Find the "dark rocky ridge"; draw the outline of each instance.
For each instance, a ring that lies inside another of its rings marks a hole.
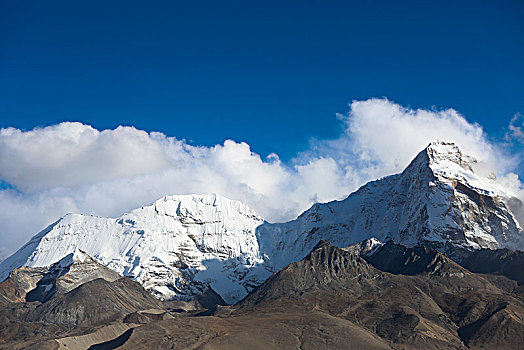
[[[505,281],[513,287],[503,289],[481,276],[470,272],[440,253],[423,247],[409,248],[390,242],[368,256],[361,256],[333,246],[327,242],[320,242],[307,257],[297,263],[292,263],[274,275],[242,301],[237,312],[241,314],[264,310],[270,311],[299,310],[304,311],[321,310],[333,316],[348,320],[379,336],[394,347],[422,348],[458,348],[483,346],[502,348],[518,348],[524,346],[524,338],[519,332],[524,331],[523,315],[524,309],[522,295],[515,282]]]
[[[161,303],[137,283],[127,278],[122,278],[116,281],[110,282],[100,278],[85,283],[64,295],[60,295],[41,304],[27,315],[26,320],[34,322],[53,324],[65,329],[69,329],[77,327],[92,327],[100,324],[109,323],[134,311],[143,309],[162,308]]]
[[[524,253],[521,251],[512,251],[508,249],[500,249],[496,250],[484,249],[471,252],[464,258],[460,261],[461,265],[473,272],[489,274],[496,274],[504,276],[514,280],[520,284],[524,284]]]
[[[1,303],[0,331],[4,335],[0,341],[0,348],[13,349],[22,348],[49,349],[58,348],[72,336],[67,348],[74,349],[74,344],[88,344],[82,348],[99,348],[118,343],[120,349],[163,348],[190,348],[227,349],[243,347],[293,349],[297,348],[412,349],[473,349],[482,348],[515,349],[524,347],[524,315],[523,290],[516,282],[501,275],[475,274],[449,259],[446,255],[424,247],[409,248],[390,241],[377,249],[367,240],[349,247],[339,248],[326,241],[320,241],[306,257],[281,269],[235,306],[222,306],[221,298],[211,289],[201,301],[207,308],[207,312],[175,310],[172,303],[163,303],[151,297],[138,283],[125,279],[111,281],[96,279],[85,283],[66,293],[56,293],[47,301],[27,302],[16,296],[16,280],[7,280],[0,284],[5,299]],[[496,270],[519,265],[514,254],[497,252],[491,259],[500,262]],[[104,335],[107,329],[117,326],[123,328],[114,335]]]

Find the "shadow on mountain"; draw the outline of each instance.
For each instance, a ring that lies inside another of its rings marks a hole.
[[[461,265],[473,272],[477,273],[502,275],[516,281],[521,285],[524,284],[524,255],[522,251],[512,251],[508,249],[499,249],[495,250],[485,249],[472,251],[461,261]]]
[[[88,282],[63,295],[59,295],[40,305],[28,314],[26,319],[30,321],[53,324],[65,329],[70,329],[76,327],[91,327],[101,324],[109,323],[137,310],[157,308],[162,308],[161,303],[147,292],[139,283],[126,278],[122,278],[114,282],[110,282],[100,278]]]
[[[55,294],[56,290],[56,279],[68,272],[71,266],[61,268],[61,266],[57,272],[58,268],[52,268],[47,272],[43,276],[38,282],[35,288],[29,291],[26,296],[26,301],[29,302],[37,301],[44,302],[48,300]]]
[[[129,329],[121,335],[115,339],[98,344],[93,345],[88,348],[88,350],[110,350],[115,349],[122,346],[130,337],[133,331],[133,329]]]

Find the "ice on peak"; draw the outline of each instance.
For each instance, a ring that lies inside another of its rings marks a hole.
[[[216,221],[223,217],[230,215],[238,216],[239,215],[263,221],[262,217],[251,208],[242,202],[211,193],[212,194],[167,195],[156,201],[152,205],[133,210],[124,216],[132,216],[136,214],[142,216],[148,211],[157,215],[169,216],[175,218],[199,217],[199,219],[203,219],[203,216]]]
[[[435,141],[431,141],[425,149],[427,151],[431,150],[432,153],[439,154],[460,154],[461,152],[458,146],[453,142],[444,141],[440,140],[433,140]]]
[[[437,141],[432,141],[426,148],[423,152],[427,154],[429,161],[430,167],[438,165],[447,166],[449,162],[453,163],[470,172],[474,173],[473,164],[478,163],[476,159],[468,155],[463,154],[460,149],[455,143],[451,142]]]
[[[403,172],[405,178],[407,177],[418,180],[423,179],[427,180],[427,186],[435,188],[439,184],[445,184],[454,188],[457,186],[462,187],[464,186],[483,195],[498,196],[505,198],[513,198],[517,196],[498,182],[494,173],[490,170],[489,164],[480,162],[475,158],[462,152],[456,144],[451,142],[437,141],[432,141],[425,149],[421,151]]]
[[[430,144],[425,150],[430,160],[429,167],[436,179],[442,182],[447,182],[455,188],[458,185],[463,185],[483,195],[496,196],[508,199],[512,198],[516,198],[516,194],[506,188],[498,182],[494,172],[487,163],[481,162],[475,158],[462,152],[457,145],[453,143],[436,141]]]
[[[433,170],[435,169],[451,167],[453,169],[460,168],[464,171],[474,173],[473,165],[478,162],[474,157],[464,154],[456,144],[452,142],[438,141],[433,141],[415,157],[405,171],[406,171],[414,167],[428,167]]]
[[[156,203],[173,201],[178,202],[200,202],[213,205],[216,201],[218,195],[214,193],[205,193],[203,194],[197,194],[175,195],[166,195],[154,202]],[[224,197],[220,197],[226,200],[233,201]]]

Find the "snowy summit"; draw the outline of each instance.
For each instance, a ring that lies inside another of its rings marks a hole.
[[[245,295],[246,289],[239,279],[248,269],[261,261],[254,229],[264,221],[257,213],[243,203],[212,194],[195,195],[165,196],[149,206],[136,209],[116,219],[74,214],[68,214],[35,236],[17,252],[0,264],[0,279],[4,280],[12,269],[24,265],[32,267],[48,266],[79,249],[85,252],[100,263],[121,274],[135,279],[157,297],[165,299],[188,297],[203,291],[208,283],[228,301],[233,301]]]

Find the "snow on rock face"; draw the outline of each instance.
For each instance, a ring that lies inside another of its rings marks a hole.
[[[59,267],[65,268],[69,267],[74,264],[79,264],[88,263],[92,261],[91,257],[81,250],[77,249],[76,249],[71,253],[67,255],[57,262],[61,266]]]
[[[73,214],[68,214],[35,236],[17,252],[0,264],[0,281],[6,278],[10,271],[23,265],[34,267],[50,266],[65,257],[72,261],[89,260],[79,250],[83,251],[99,263],[120,274],[134,278],[154,295],[162,299],[184,299],[205,292],[209,284],[227,303],[234,303],[243,297],[254,287],[262,283],[270,274],[291,262],[301,260],[322,239],[340,247],[346,247],[372,237],[365,248],[369,250],[390,239],[409,246],[423,244],[454,255],[464,249],[497,248],[524,249],[524,233],[507,204],[518,200],[491,177],[483,177],[475,173],[476,160],[465,155],[452,143],[434,142],[421,152],[402,173],[368,183],[342,201],[314,205],[295,220],[280,224],[263,223],[263,219],[251,209],[242,203],[214,195],[167,196],[148,206],[134,210],[115,219]]]
[[[262,262],[254,229],[264,221],[259,215],[243,203],[212,195],[199,195],[166,196],[151,205],[134,210],[116,219],[74,214],[67,215],[35,236],[24,247],[0,264],[0,280],[4,280],[12,269],[24,265],[32,267],[49,266],[71,253],[81,250],[93,257],[96,261],[125,276],[131,276],[156,296],[163,299],[186,298],[204,291],[209,283],[228,303],[241,299],[250,287],[263,281],[269,273],[262,268],[252,268]]]
[[[454,143],[433,142],[419,154],[402,173],[368,183],[342,201],[335,201],[323,204],[316,204],[293,221],[281,224],[263,224],[257,231],[260,248],[270,269],[274,271],[293,261],[299,260],[309,252],[320,239],[325,239],[340,247],[347,246],[371,237],[376,237],[383,242],[391,239],[409,246],[424,244],[452,254],[462,249],[497,248],[524,249],[524,232],[517,222],[507,203],[514,195],[507,191],[492,178],[481,177],[474,172],[476,160],[462,153]]]

